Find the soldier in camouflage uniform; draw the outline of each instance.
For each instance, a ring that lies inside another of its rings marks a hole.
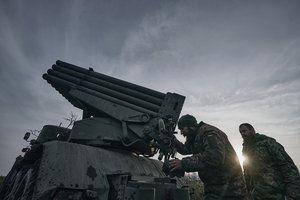
[[[246,199],[246,187],[241,167],[236,154],[225,133],[217,128],[203,122],[197,123],[196,119],[190,115],[183,115],[178,122],[178,127],[183,135],[187,138],[184,144],[174,138],[174,144],[180,154],[184,155],[193,154],[193,156],[183,158],[182,160],[176,159],[169,161],[169,167],[171,172],[178,170],[182,170],[186,172],[197,172],[200,178],[204,184],[205,200],[242,200]]]
[[[289,200],[300,200],[300,180],[299,171],[290,157],[285,151],[283,146],[278,143],[275,139],[266,136],[255,132],[253,126],[247,123],[239,125],[239,130],[244,140],[243,147],[243,154],[245,158],[244,165],[244,173],[247,187],[249,194],[251,200],[260,200],[264,199],[275,200],[284,200],[285,198]]]

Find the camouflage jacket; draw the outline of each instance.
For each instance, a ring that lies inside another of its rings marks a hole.
[[[227,199],[225,197],[237,199],[245,199],[246,193],[246,187],[241,167],[236,154],[225,133],[215,127],[214,127],[203,122],[200,122],[192,138],[188,138],[184,145],[176,139],[175,145],[179,153],[184,155],[189,154],[193,154],[193,156],[184,158],[182,160],[182,166],[184,171],[189,172],[197,172],[204,185],[206,199]]]
[[[293,161],[285,151],[283,146],[277,143],[275,139],[257,133],[253,140],[243,144],[243,154],[246,159],[244,163],[244,171],[246,183],[250,195],[250,199],[269,199],[284,200],[285,196],[291,200],[300,200],[300,179],[299,172]]]

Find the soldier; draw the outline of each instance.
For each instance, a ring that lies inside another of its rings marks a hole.
[[[300,200],[300,179],[299,172],[293,161],[284,149],[285,148],[274,139],[258,133],[256,133],[252,125],[247,123],[244,123],[239,126],[239,130],[244,141],[243,146],[243,154],[246,160],[243,165],[244,169],[244,174],[247,188],[249,192],[250,199],[257,200],[267,199],[274,200],[284,200],[285,196],[289,200]]]
[[[197,171],[200,178],[204,184],[205,200],[242,200],[246,199],[246,187],[241,167],[236,154],[225,133],[215,127],[201,121],[198,125],[195,118],[191,115],[183,115],[178,122],[178,127],[180,130],[182,135],[186,137],[186,142],[183,144],[174,137],[174,144],[180,154],[184,155],[193,154],[193,156],[183,158],[182,160],[176,159],[169,161],[169,167],[171,172],[174,172],[182,170],[186,172],[195,172]]]

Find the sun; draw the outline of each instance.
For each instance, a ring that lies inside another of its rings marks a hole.
[[[242,150],[243,149],[239,148],[236,153],[237,153],[238,159],[241,165],[243,165],[243,162],[245,162],[245,158],[242,154]]]

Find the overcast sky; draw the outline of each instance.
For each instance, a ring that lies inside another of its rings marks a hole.
[[[49,1],[33,0],[0,0],[0,7],[0,118],[0,175],[6,175],[13,164],[16,157],[21,154],[21,149],[28,144],[21,139],[27,130],[41,129],[45,124],[59,125],[72,112],[80,116],[81,112],[70,104],[41,77],[57,59],[85,67],[93,67],[95,71],[163,92],[175,92],[187,97],[181,114],[193,114],[200,121],[202,120],[225,131],[237,151],[241,150],[242,141],[238,129],[239,124],[245,122],[252,123],[257,131],[273,137],[282,144],[298,166],[300,165],[300,0],[251,0],[247,1],[235,0],[220,1],[214,0],[167,1],[133,0],[85,0],[53,0]]]

